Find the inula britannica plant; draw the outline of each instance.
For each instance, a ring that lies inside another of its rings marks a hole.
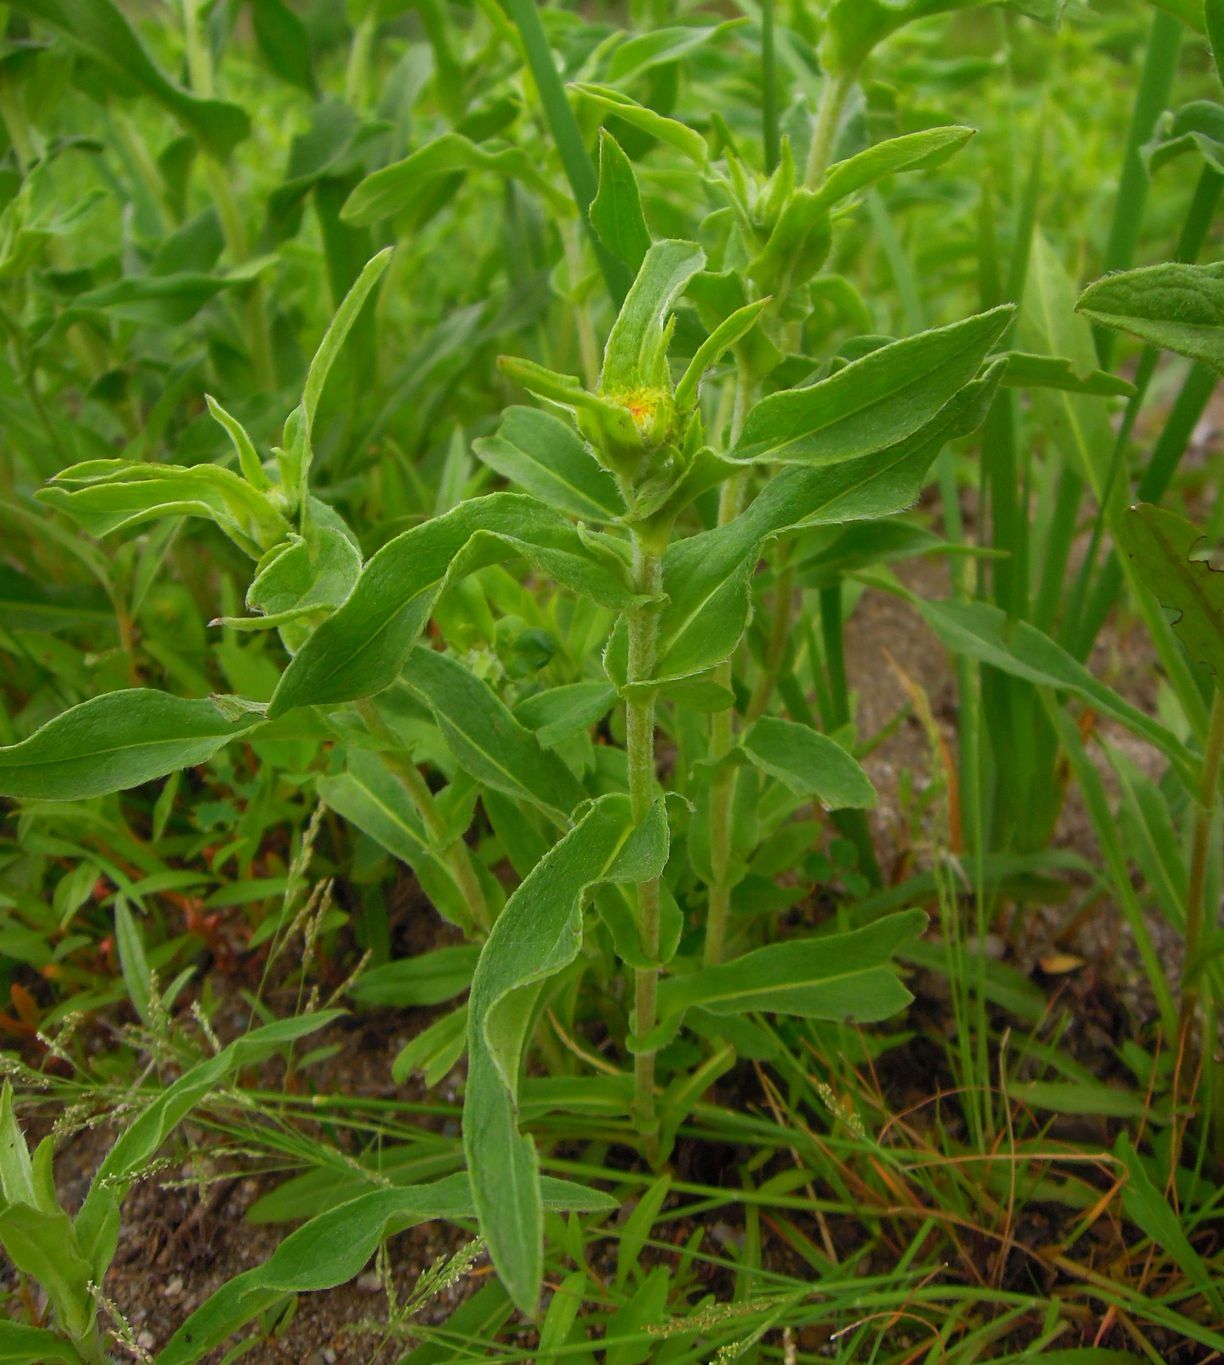
[[[0,1109],[0,1244],[42,1306],[0,1331],[0,1360],[104,1361],[115,1346],[172,1365],[292,1330],[284,1304],[375,1267],[389,1298],[385,1342],[424,1332],[406,1360],[486,1359],[516,1309],[531,1359],[595,1361],[930,1359],[895,1326],[910,1311],[969,1361],[1041,1340],[1067,1361],[1161,1359],[1144,1330],[1222,1350],[1210,1246],[1174,1210],[1218,1222],[1203,1184],[1224,1149],[1224,1091],[1217,1074],[1224,619],[1214,484],[1193,485],[1204,529],[1161,507],[1221,368],[1224,275],[1200,262],[1224,174],[1224,127],[1205,66],[1186,106],[1165,113],[1183,30],[1224,38],[1224,8],[1179,0],[1110,20],[1071,0],[844,0],[715,11],[643,0],[623,15],[497,2],[179,4],[165,33],[115,0],[16,0],[0,65],[0,317],[8,339],[0,412],[13,453],[0,519],[14,537],[0,585],[24,615],[0,640],[13,659],[0,776],[24,842],[0,857],[0,938],[20,1034],[71,1074],[80,1020],[129,1001],[119,1056],[89,1075],[131,1114],[70,1215],[52,1134],[31,1149],[16,1114],[40,1072],[14,1056]],[[304,1224],[178,1317],[155,1357],[111,1297],[125,1205],[173,1137],[203,1124],[307,1172],[260,1199],[251,1215]],[[1053,981],[1086,966],[1063,942],[1108,903],[1150,985],[1144,1034],[1111,1043],[1108,1086],[1071,1050]],[[410,1035],[384,1069],[427,1097],[359,1121],[314,1083],[319,1067],[343,1065],[346,1007],[398,1009]],[[954,656],[956,702],[939,715],[895,639],[876,640],[868,677],[847,674],[848,622],[869,589]],[[1129,1223],[1181,1278],[1152,1315],[1079,1245],[1116,1196]],[[667,1203],[742,1184],[744,1232],[725,1238],[726,1302],[696,1296],[701,1210]],[[1101,117],[1128,127],[1120,182],[1058,54],[1140,73]],[[400,1298],[388,1237],[436,1219],[477,1234]],[[930,778],[889,787],[889,858],[866,756],[907,724],[930,746]],[[1096,668],[1123,608],[1142,618],[1160,693],[1137,699]],[[486,1249],[495,1277],[459,1307],[445,1342],[408,1321],[468,1276]],[[1077,303],[1087,209],[1045,202],[1082,174],[1094,211],[1119,204]],[[954,1309],[944,1218],[991,1250]],[[1015,1203],[1071,1209],[1051,1222],[1021,1284]],[[1199,180],[1142,234],[1149,182],[1193,161]],[[856,703],[887,677],[901,680],[901,709],[865,734]],[[1070,900],[1076,911],[1035,958],[1028,910]],[[91,988],[44,1013],[18,972]],[[1096,844],[1056,848],[1070,790]],[[1101,1127],[1057,1169],[1082,1134],[1041,1124],[1064,1107]],[[1101,1289],[1109,1321],[1040,1277]],[[803,1283],[762,1251],[762,1224],[803,1267]],[[1139,246],[1173,233],[1175,262],[1143,265]],[[921,971],[943,1015],[908,1016]],[[620,1242],[614,1273],[589,1248],[610,1226]],[[797,1327],[824,1321],[817,1354],[797,1355]],[[1185,948],[1167,972],[1156,918]],[[411,886],[412,952],[393,911]],[[92,218],[114,239],[101,256],[85,242]],[[1144,345],[1112,368],[1115,331]],[[249,1022],[214,1029],[231,995]]]

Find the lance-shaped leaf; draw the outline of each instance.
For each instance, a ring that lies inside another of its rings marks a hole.
[[[605,393],[633,390],[648,385],[665,385],[667,381],[666,347],[670,332],[666,322],[675,301],[690,278],[705,266],[705,254],[695,243],[667,239],[654,244],[647,253],[609,334],[605,349],[599,387]]]
[[[475,1211],[467,1177],[460,1173],[430,1184],[371,1191],[317,1216],[287,1236],[267,1261],[227,1282],[194,1311],[158,1356],[158,1365],[191,1365],[221,1344],[230,1334],[288,1295],[333,1288],[356,1277],[387,1236],[435,1219],[459,1220],[472,1217]],[[547,1210],[567,1212],[604,1211],[615,1207],[615,1200],[562,1179],[545,1177],[541,1183],[541,1202]]]
[[[534,1313],[541,1283],[543,1220],[538,1158],[532,1140],[517,1130],[517,1096],[521,1064],[541,984],[576,959],[582,943],[582,905],[595,888],[606,882],[637,882],[659,876],[667,859],[668,842],[665,808],[660,799],[640,830],[632,826],[628,797],[614,793],[593,804],[583,819],[539,862],[503,908],[484,947],[474,980],[469,1005],[469,1070],[463,1122],[464,1142],[475,1205],[495,1266],[515,1302],[525,1313]]]
[[[228,275],[215,275],[193,272],[129,276],[78,294],[56,318],[56,334],[62,333],[69,325],[82,319],[107,318],[140,326],[157,327],[177,327],[188,321],[221,292],[238,285],[244,285],[272,263],[272,258],[264,258]]]
[[[1078,368],[1074,361],[1066,357],[1009,351],[1002,357],[1006,362],[1002,383],[1009,387],[1054,389],[1093,396],[1131,396],[1135,391],[1134,385],[1124,378],[1094,367]]]
[[[294,498],[294,508],[307,507],[309,473],[313,457],[312,443],[313,427],[318,407],[328,376],[343,345],[359,316],[368,298],[389,264],[393,248],[388,247],[379,252],[367,262],[347,292],[328,325],[310,364],[303,390],[302,402],[290,415],[286,422],[283,439],[284,449],[280,454],[284,487]]]
[[[816,190],[816,198],[821,207],[827,208],[889,175],[910,170],[927,169],[940,165],[963,147],[975,133],[974,128],[953,125],[925,130],[886,140],[831,166]]]
[[[298,706],[339,702],[374,694],[394,681],[428,620],[434,603],[445,585],[477,569],[516,555],[573,590],[605,605],[623,607],[634,601],[623,565],[609,552],[600,553],[564,518],[528,496],[500,493],[461,503],[450,512],[396,536],[368,561],[354,590],[342,607],[319,627],[290,663],[269,706],[271,717]]]
[[[39,500],[67,514],[91,535],[99,537],[168,516],[197,516],[213,520],[242,550],[256,558],[287,536],[290,526],[268,499],[232,470],[206,464],[190,466],[139,463],[120,459],[97,459],[76,464],[60,472],[48,486],[38,491]]]
[[[689,976],[669,978],[660,985],[658,1000],[660,1019],[665,1025],[695,1006],[715,1015],[735,1015],[758,1011],[829,1020],[877,1021],[895,1015],[913,999],[899,980],[891,959],[924,929],[928,918],[922,910],[908,910],[887,916],[863,928],[844,933],[768,945],[725,964],[705,968]]]
[[[1142,571],[1141,582],[1154,594],[1162,606],[1177,614],[1172,623],[1192,657],[1210,667],[1218,687],[1224,687],[1224,566],[1218,550],[1195,525],[1180,516],[1145,502],[1127,510],[1116,529],[1124,548]]]
[[[61,1208],[49,1212],[18,1201],[0,1209],[0,1243],[15,1268],[36,1281],[45,1292],[59,1324],[75,1341],[82,1341],[89,1333],[96,1309],[89,1286],[92,1277],[89,1264],[79,1249],[69,1217]]]
[[[113,0],[13,0],[12,7],[54,30],[121,81],[133,84],[165,107],[200,144],[222,158],[250,132],[247,114],[237,105],[196,96],[172,81],[158,66]]]
[[[817,798],[827,809],[864,808],[875,806],[876,793],[868,777],[856,760],[838,743],[808,726],[773,717],[762,717],[753,724],[742,739],[740,747],[753,764],[782,783],[798,796]]]
[[[771,300],[766,298],[748,304],[738,309],[718,324],[697,350],[676,387],[674,397],[678,409],[683,412],[696,405],[700,382],[705,370],[718,362],[726,351],[737,347],[755,324]]]
[[[624,514],[624,506],[612,476],[597,463],[583,442],[570,426],[551,414],[535,408],[513,406],[506,410],[495,436],[473,441],[473,449],[482,461],[518,487],[563,512],[579,518],[603,522],[613,521]]]
[[[836,77],[849,77],[856,73],[875,46],[899,29],[912,22],[936,15],[1000,3],[1049,23],[1058,23],[1066,0],[834,0],[827,15],[820,51],[821,68]]]
[[[933,418],[948,401],[977,374],[987,354],[1009,322],[1014,308],[1004,305],[949,326],[924,332],[878,349],[811,386],[771,394],[753,407],[730,459],[743,462],[780,462],[818,465],[847,460],[889,447],[912,435]]]
[[[572,216],[573,206],[568,197],[554,186],[523,149],[511,146],[485,147],[456,132],[449,132],[422,147],[406,158],[372,173],[355,186],[341,210],[341,219],[354,227],[370,225],[410,210],[430,191],[438,177],[456,172],[487,171],[502,177],[521,181],[545,198],[553,212],[563,216]]]
[[[535,734],[520,723],[490,687],[453,658],[423,646],[412,651],[403,676],[410,690],[432,710],[447,743],[462,768],[478,781],[519,800],[533,803],[561,822],[566,822],[575,808],[587,798],[580,784],[556,753],[543,747]]]
[[[770,480],[747,510],[727,525],[675,542],[664,555],[664,591],[667,600],[660,615],[659,654],[653,680],[660,684],[700,674],[731,656],[748,624],[751,606],[750,578],[758,558],[769,539],[803,527],[876,519],[905,510],[916,500],[932,461],[946,442],[979,426],[997,387],[1002,365],[997,363],[979,380],[969,385],[918,433],[886,451],[830,467],[789,467]],[[618,628],[605,655],[605,668],[614,683],[625,685],[625,632]]]
[[[606,116],[611,115],[654,138],[675,148],[701,168],[706,166],[709,154],[705,139],[697,131],[678,121],[667,117],[639,103],[615,88],[591,83],[576,83],[570,86],[581,98],[597,108]]]
[[[0,1365],[28,1365],[32,1362],[38,1362],[42,1365],[80,1365],[81,1357],[74,1347],[56,1332],[13,1322],[0,1322]]]
[[[1158,748],[1188,775],[1194,770],[1188,750],[1171,732],[1104,685],[1050,637],[1025,621],[1009,619],[1004,611],[986,602],[914,601],[919,611],[948,648],[1033,683],[1075,694]]]
[[[474,923],[464,895],[430,841],[406,789],[378,754],[351,748],[344,772],[317,779],[318,796],[326,805],[413,870],[427,896],[443,918],[471,933]]]
[[[1224,373],[1224,262],[1206,266],[1178,263],[1166,263],[1106,276],[1085,289],[1075,307],[1094,321],[1130,333],[1153,345],[1171,350],[1203,363],[1218,373]]]
[[[613,136],[605,130],[601,130],[598,190],[591,203],[589,213],[591,225],[609,251],[628,266],[636,274],[651,244],[652,239],[644,217],[638,186],[631,162]]]
[[[515,717],[534,732],[539,742],[546,747],[552,747],[596,724],[615,704],[616,692],[609,684],[595,681],[567,684],[538,693],[521,701],[515,708]]]
[[[200,1062],[159,1093],[113,1145],[98,1168],[73,1226],[79,1247],[91,1267],[93,1281],[101,1283],[113,1257],[118,1241],[121,1202],[130,1186],[180,1121],[237,1070],[257,1063],[333,1021],[343,1011],[332,1010],[286,1018],[247,1033],[207,1060]]]
[[[24,799],[77,800],[123,790],[208,760],[234,738],[250,731],[260,718],[249,712],[236,717],[208,699],[189,700],[149,689],[126,689],[96,697],[63,712],[19,743],[0,747],[0,794]]]

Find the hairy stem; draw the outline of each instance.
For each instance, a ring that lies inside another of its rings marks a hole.
[[[734,794],[734,770],[727,770],[716,775],[710,794],[709,839],[711,875],[703,956],[706,965],[715,965],[722,960],[731,899],[730,862],[731,813]],[[710,759],[715,762],[728,753],[733,743],[733,707],[712,713],[710,724]],[[743,509],[746,476],[741,472],[731,476],[720,488],[719,525],[729,524]],[[733,446],[741,431],[753,394],[753,386],[744,367],[739,366],[737,376],[729,443]],[[732,661],[727,659],[714,673],[714,680],[729,691],[732,686]]]
[[[805,171],[805,184],[813,187],[821,180],[830,162],[843,109],[853,86],[853,77],[844,74],[839,76],[826,75],[822,88]]]
[[[639,825],[646,819],[655,796],[655,703],[653,693],[641,698],[630,696],[626,703],[626,737],[629,791],[633,821]],[[628,618],[628,657],[627,680],[630,684],[650,680],[654,669],[659,620],[654,603],[632,609]],[[657,1151],[657,1118],[655,1102],[655,1055],[652,1050],[635,1053],[635,1120],[649,1160],[653,1161]],[[658,959],[660,944],[660,880],[651,879],[636,886],[639,945],[643,957],[652,962]],[[633,1032],[642,1039],[656,1027],[657,966],[636,967]],[[654,597],[661,591],[662,573],[661,557],[634,540],[634,566],[636,586],[640,593]]]

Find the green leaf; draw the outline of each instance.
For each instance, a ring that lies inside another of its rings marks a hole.
[[[137,463],[121,459],[97,459],[73,465],[57,474],[52,483],[37,492],[39,500],[67,514],[91,535],[99,537],[165,517],[193,516],[211,519],[247,553],[256,558],[285,538],[290,526],[269,500],[232,470],[206,464],[190,466]]]
[[[928,918],[922,910],[909,910],[887,916],[863,928],[844,933],[768,945],[725,964],[704,968],[689,976],[669,978],[659,985],[659,1018],[666,1022],[697,1006],[714,1015],[733,1015],[759,1011],[830,1020],[873,1022],[890,1017],[905,1007],[913,997],[899,981],[891,958],[924,930]]]
[[[153,690],[127,689],[93,698],[57,716],[19,744],[0,747],[0,795],[39,800],[77,800],[122,790],[207,761],[230,741],[252,729],[258,718],[249,714],[237,719],[225,715],[213,701],[183,699]]]
[[[615,688],[603,682],[590,681],[567,684],[538,693],[521,701],[515,708],[515,717],[535,733],[539,743],[549,749],[586,730],[603,718],[616,702]]]
[[[657,65],[675,61],[714,38],[742,26],[747,20],[733,19],[720,24],[707,26],[689,25],[655,28],[631,37],[616,47],[608,64],[607,76],[610,81],[619,81]]]
[[[1184,518],[1145,502],[1128,510],[1121,519],[1117,532],[1124,548],[1142,572],[1140,582],[1154,594],[1162,606],[1177,614],[1173,624],[1191,656],[1211,669],[1218,687],[1224,688],[1224,566],[1214,567],[1210,557],[1215,548],[1198,528]]]
[[[887,176],[905,171],[932,168],[941,164],[966,145],[976,132],[972,127],[954,125],[929,129],[884,141],[831,166],[816,190],[816,198],[821,207],[827,208]]]
[[[646,255],[609,334],[605,349],[599,387],[604,394],[631,391],[647,386],[668,386],[666,347],[670,335],[666,320],[675,301],[690,278],[705,266],[705,254],[695,243],[666,239],[652,245]]]
[[[1008,618],[1004,611],[986,602],[915,601],[918,610],[949,649],[1036,684],[1073,693],[1157,747],[1188,774],[1194,770],[1190,755],[1176,736],[1104,685],[1053,640],[1028,622]]]
[[[114,76],[135,85],[167,109],[199,143],[223,159],[251,130],[247,114],[237,105],[196,96],[170,80],[155,62],[118,7],[110,0],[13,0],[12,8],[52,28]]]
[[[457,172],[487,171],[509,179],[520,180],[542,196],[556,215],[572,217],[573,208],[568,197],[558,190],[521,147],[501,146],[491,150],[456,132],[448,132],[413,152],[406,158],[372,173],[356,185],[341,210],[341,220],[354,227],[367,226],[400,215],[418,206],[439,177]]]
[[[150,1023],[150,974],[142,937],[124,898],[117,897],[114,909],[116,936],[122,974],[129,996],[141,1019],[146,1023]]]
[[[875,805],[876,793],[866,774],[854,758],[833,740],[807,726],[783,719],[762,717],[751,726],[741,741],[741,749],[758,768],[780,781],[798,797],[816,797],[826,809],[867,808]]]
[[[478,945],[466,944],[436,949],[413,957],[390,962],[362,973],[353,984],[349,993],[361,1004],[375,1006],[420,1007],[436,1005],[455,998],[469,988],[479,952]]]
[[[1088,323],[1075,315],[1075,287],[1062,260],[1042,231],[1033,234],[1018,332],[1027,351],[1068,360],[1072,370],[1081,375],[1090,374],[1096,367],[1096,350]],[[1100,498],[1109,495],[1111,512],[1120,508],[1123,480],[1110,480],[1109,468],[1115,439],[1107,406],[1093,397],[1062,388],[1051,391],[1039,389],[1032,394],[1033,405],[1045,435]]]
[[[361,572],[360,550],[344,532],[311,522],[305,536],[292,533],[261,560],[247,593],[247,605],[260,615],[249,617],[222,617],[213,623],[244,630],[259,630],[282,626],[317,612],[338,607],[347,599]]]
[[[316,93],[309,34],[305,22],[282,0],[250,0],[254,33],[261,52],[270,69],[281,79],[311,95]]]
[[[13,1091],[11,1082],[6,1076],[0,1095],[0,1204],[22,1203],[35,1207],[40,1206],[35,1191],[33,1169],[26,1140],[16,1120],[13,1105]]]
[[[317,779],[316,788],[321,801],[412,869],[434,906],[445,919],[469,931],[473,922],[465,899],[437,850],[433,848],[407,791],[378,754],[352,748],[348,754],[345,772]]]
[[[357,1276],[383,1240],[395,1233],[435,1219],[461,1220],[473,1216],[473,1199],[467,1177],[460,1173],[431,1184],[371,1191],[317,1216],[284,1238],[267,1262],[230,1280],[194,1311],[158,1356],[158,1365],[190,1365],[221,1344],[229,1335],[287,1295],[322,1290],[343,1284]],[[544,1178],[541,1190],[541,1204],[555,1211],[602,1211],[616,1206],[609,1198],[564,1180]]]
[[[1000,3],[1000,0],[834,0],[827,15],[824,34],[819,50],[822,69],[835,76],[853,76],[878,44],[905,25],[935,15]],[[1065,0],[1006,0],[1006,6],[1055,24],[1061,16]]]
[[[74,1340],[81,1341],[89,1334],[96,1310],[89,1284],[93,1278],[88,1260],[83,1256],[68,1215],[59,1209],[49,1212],[24,1203],[15,1203],[0,1209],[0,1242],[15,1268],[36,1280],[46,1293],[60,1326]]]
[[[606,882],[635,882],[660,875],[667,854],[666,813],[660,799],[642,830],[633,829],[628,797],[616,794],[602,797],[521,883],[499,916],[480,956],[469,1004],[469,1071],[462,1128],[474,1201],[495,1267],[518,1307],[533,1315],[541,1284],[543,1224],[538,1160],[532,1140],[517,1130],[517,1098],[520,1069],[541,984],[577,958],[582,942],[582,906],[593,889]]]
[[[931,330],[880,348],[809,387],[772,394],[756,404],[748,414],[742,435],[729,457],[737,461],[830,464],[884,449],[918,432],[978,372],[991,346],[1001,335],[1015,310],[1008,304],[946,327]]]
[[[624,514],[624,506],[611,475],[596,462],[579,436],[563,420],[539,409],[513,405],[505,411],[495,436],[473,441],[473,449],[482,461],[511,482],[548,505],[572,516],[602,522],[614,521]]]
[[[1114,1150],[1115,1155],[1127,1173],[1128,1179],[1123,1189],[1123,1207],[1126,1215],[1176,1263],[1212,1306],[1218,1320],[1224,1318],[1224,1298],[1218,1280],[1190,1242],[1178,1216],[1151,1178],[1127,1134],[1123,1132],[1118,1135]]]
[[[82,1358],[72,1346],[55,1332],[40,1328],[6,1321],[0,1323],[0,1365],[29,1365],[35,1361],[40,1365],[81,1365]]]
[[[608,250],[636,274],[653,241],[645,220],[636,179],[631,162],[613,136],[605,130],[601,130],[598,190],[590,206],[590,219],[592,227]]]
[[[1165,263],[1107,276],[1086,288],[1075,307],[1089,318],[1107,326],[1132,333],[1149,344],[1174,351],[1205,364],[1219,374],[1224,372],[1224,263],[1207,266],[1177,263]]]
[[[946,442],[978,427],[997,387],[1001,365],[996,366],[981,380],[970,384],[923,429],[886,451],[837,465],[787,468],[771,480],[745,512],[726,525],[673,543],[664,556],[664,591],[667,600],[660,615],[658,659],[653,678],[660,684],[700,674],[731,657],[749,621],[751,599],[750,578],[765,545],[773,538],[804,527],[877,519],[905,510],[915,501],[935,456]],[[610,677],[621,686],[624,681],[624,634],[615,634],[604,662]]]
[[[396,536],[368,561],[351,595],[339,610],[320,626],[291,661],[271,701],[269,715],[275,717],[297,706],[332,703],[374,694],[395,680],[421,634],[442,588],[472,571],[517,555],[566,586],[609,606],[624,607],[634,602],[623,563],[595,551],[591,538],[581,536],[567,520],[530,497],[501,492],[459,504],[452,511]]]
[[[678,121],[664,116],[640,104],[613,87],[588,83],[576,83],[570,86],[581,98],[604,112],[615,116],[642,132],[678,150],[703,170],[706,166],[709,154],[705,139],[697,131]]]
[[[131,275],[77,295],[56,319],[59,332],[72,323],[83,319],[110,318],[139,326],[172,328],[186,323],[219,294],[233,286],[246,284],[271,262],[265,258],[227,276],[190,272],[150,275]]]
[[[404,671],[404,680],[411,691],[431,709],[447,743],[459,764],[475,779],[520,801],[533,803],[563,823],[586,797],[581,785],[558,756],[542,746],[534,733],[519,722],[491,688],[452,657],[422,646],[412,651]]]
[[[102,1283],[118,1242],[120,1205],[129,1187],[179,1122],[237,1070],[256,1063],[338,1018],[343,1011],[330,1010],[283,1019],[245,1034],[212,1057],[195,1065],[162,1091],[114,1143],[96,1171],[74,1225],[75,1235],[95,1282]]]
[[[1006,367],[1001,382],[1008,387],[1056,389],[1093,396],[1131,396],[1135,391],[1134,385],[1124,378],[1094,367],[1080,370],[1074,361],[1061,356],[1031,354],[1017,351],[1005,352]]]
[[[1193,101],[1174,111],[1169,109],[1162,115],[1151,138],[1141,151],[1149,176],[1186,152],[1197,151],[1209,169],[1224,175],[1224,107],[1213,101]]]
[[[1224,82],[1224,0],[1204,0],[1204,21],[1213,61],[1218,79]]]
[[[746,305],[738,309],[720,323],[699,347],[676,387],[674,396],[678,410],[683,412],[696,405],[700,380],[707,369],[718,362],[726,351],[737,347],[755,324],[771,300],[767,298]]]

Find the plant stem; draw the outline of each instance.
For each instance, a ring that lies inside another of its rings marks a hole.
[[[823,83],[805,171],[805,184],[813,187],[822,179],[830,162],[843,108],[853,86],[853,77],[843,74],[838,76],[826,75]]]
[[[783,543],[775,552],[775,581],[772,599],[772,617],[763,670],[754,688],[745,718],[750,723],[764,714],[775,688],[778,673],[785,655],[791,629],[795,579],[791,543]]]
[[[652,692],[641,698],[631,695],[626,702],[626,739],[629,792],[633,822],[639,826],[648,816],[656,791],[655,750],[655,700]],[[658,632],[658,614],[654,601],[633,609],[628,615],[628,684],[646,681],[653,676]],[[649,1161],[653,1162],[657,1151],[658,1121],[654,1095],[655,1052],[646,1050],[635,1053],[635,1121]],[[636,885],[639,945],[643,957],[652,962],[657,961],[660,945],[660,881],[656,878]],[[635,993],[633,1031],[641,1039],[655,1028],[658,968],[654,965],[634,968]],[[656,598],[662,586],[662,558],[634,539],[634,576],[638,592]]]
[[[372,699],[366,698],[356,702],[355,707],[370,733],[391,747],[383,755],[420,814],[422,822],[430,838],[443,851],[450,871],[471,912],[474,924],[481,933],[488,934],[492,925],[488,904],[467,845],[462,838],[448,840],[448,832],[433,795],[418,767],[399,750],[399,740],[377,711]]]
[[[729,770],[717,775],[711,788],[709,816],[709,840],[711,871],[703,959],[706,965],[715,965],[722,960],[731,899],[730,868],[730,839],[731,811],[734,795],[734,772]],[[729,752],[733,743],[733,707],[712,713],[710,724],[710,759],[716,762]],[[721,486],[718,525],[726,525],[742,512],[746,476],[737,472]],[[732,447],[738,438],[752,400],[752,385],[742,364],[738,368],[729,443]],[[730,691],[732,684],[732,663],[728,659],[714,672],[714,681]]]
[[[1224,690],[1214,689],[1204,753],[1198,806],[1195,816],[1187,893],[1184,958],[1181,986],[1180,1033],[1184,1039],[1193,1024],[1200,993],[1197,979],[1201,973],[1200,957],[1206,920],[1205,906],[1206,876],[1211,832],[1218,804],[1221,769],[1224,762]]]

